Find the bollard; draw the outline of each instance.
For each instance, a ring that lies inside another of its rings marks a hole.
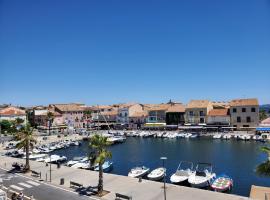
[[[142,177],[139,177],[139,182],[142,182]]]
[[[47,180],[47,172],[46,174],[46,182]]]

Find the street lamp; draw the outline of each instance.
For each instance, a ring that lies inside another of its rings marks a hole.
[[[164,190],[164,200],[166,200],[166,169],[165,171],[164,178],[163,177],[164,184],[164,188],[163,186]],[[165,168],[165,162],[167,159],[167,157],[160,157],[160,159],[161,159],[163,164],[163,168]]]

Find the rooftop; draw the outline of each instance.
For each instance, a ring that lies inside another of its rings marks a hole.
[[[214,110],[210,110],[208,114],[208,116],[227,116],[228,114],[228,109],[212,109]]]
[[[178,104],[173,104],[168,108],[167,112],[185,112],[185,106],[183,104],[177,103]]]
[[[63,112],[76,111],[84,111],[84,107],[82,107],[82,104],[75,104],[71,103],[73,104],[53,104],[53,106],[54,106],[59,109],[59,110]]]
[[[229,105],[232,106],[251,106],[255,105],[257,106],[259,105],[258,101],[259,100],[255,98],[252,98],[248,99],[235,99],[231,101]]]
[[[188,103],[187,108],[204,108],[208,107],[208,106],[210,102],[209,100],[192,100]]]
[[[11,106],[11,107],[4,108],[0,110],[0,115],[5,116],[15,116],[13,115],[21,116],[26,114],[24,110],[14,107]]]

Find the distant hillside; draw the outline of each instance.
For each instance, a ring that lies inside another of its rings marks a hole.
[[[269,115],[270,113],[270,104],[266,104],[264,105],[260,105],[260,110],[265,110]]]

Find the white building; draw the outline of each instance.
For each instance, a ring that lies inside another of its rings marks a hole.
[[[6,120],[13,121],[18,118],[22,119],[24,124],[26,123],[26,112],[24,110],[11,106],[10,107],[4,108],[0,110],[0,120]]]
[[[225,108],[226,109],[214,109],[210,111],[209,112],[207,116],[207,125],[214,125],[229,126],[230,124],[230,119],[229,110]]]

